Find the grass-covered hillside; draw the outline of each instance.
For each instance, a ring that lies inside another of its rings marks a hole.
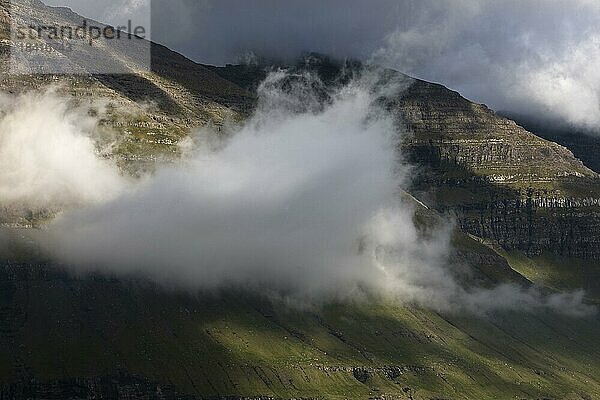
[[[298,307],[268,297],[234,289],[201,294],[173,292],[144,281],[99,275],[77,277],[48,264],[27,239],[26,231],[4,240],[3,258],[7,260],[0,270],[0,349],[0,379],[7,397],[25,393],[34,398],[73,398],[99,395],[127,398],[124,392],[150,398],[287,398],[514,399],[592,399],[600,396],[600,349],[596,340],[600,327],[599,315],[580,317],[562,316],[553,311],[535,309],[528,312],[490,312],[438,311],[384,299],[376,295],[347,302],[328,302]],[[578,280],[557,273],[556,264],[504,251],[493,243],[455,231],[453,238],[454,260],[473,268],[464,285],[490,286],[509,282],[527,287],[529,278],[553,292],[580,286]],[[418,208],[414,222],[424,230],[440,221],[430,210]],[[590,291],[589,303],[597,303],[596,292]]]
[[[7,390],[29,385],[32,381],[40,383],[38,398],[75,389],[69,379],[110,375],[118,371],[128,376],[143,376],[151,390],[157,385],[174,388],[177,393],[199,397],[228,396],[291,398],[405,398],[534,399],[545,398],[594,399],[600,395],[597,335],[600,325],[599,320],[562,317],[549,313],[533,314],[497,313],[486,318],[439,313],[418,308],[385,303],[329,304],[313,310],[297,310],[252,295],[226,292],[206,297],[168,293],[148,285],[101,277],[80,280],[39,266],[10,265],[2,268],[1,376]],[[80,391],[90,391],[94,388],[83,381]]]

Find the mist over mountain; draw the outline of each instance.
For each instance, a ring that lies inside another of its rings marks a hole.
[[[173,165],[160,167],[152,176],[135,183],[120,175],[115,165],[102,159],[93,149],[90,116],[67,108],[64,101],[53,92],[37,97],[30,93],[18,98],[16,104],[28,108],[28,116],[8,114],[0,124],[11,134],[0,148],[5,152],[7,163],[0,176],[4,191],[3,204],[62,211],[53,221],[32,236],[53,261],[79,273],[100,272],[152,280],[163,287],[202,293],[230,287],[283,298],[293,307],[313,306],[332,300],[347,301],[378,296],[399,304],[414,304],[436,310],[482,314],[499,310],[537,311],[544,309],[571,316],[594,316],[596,308],[583,303],[584,291],[544,294],[536,288],[507,283],[487,287],[462,283],[455,269],[467,276],[473,274],[468,263],[451,261],[453,222],[430,229],[426,236],[413,220],[416,205],[398,196],[410,189],[411,165],[404,160],[408,156],[395,150],[409,133],[398,127],[392,115],[380,106],[381,95],[396,96],[407,88],[404,79],[382,81],[379,70],[329,90],[316,74],[270,73],[257,89],[258,101],[256,112],[242,125],[224,129],[219,132],[203,129],[181,142],[183,159]],[[45,120],[43,140],[26,134],[39,131],[38,123]],[[37,108],[33,104],[55,104],[57,108]],[[57,151],[43,153],[36,146]]]

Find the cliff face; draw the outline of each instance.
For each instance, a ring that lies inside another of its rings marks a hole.
[[[386,80],[402,80],[404,89],[397,95],[382,99],[387,107],[412,134],[403,144],[401,150],[417,168],[411,191],[422,201],[440,211],[455,214],[462,228],[469,233],[495,240],[508,249],[519,249],[532,256],[547,252],[558,255],[600,260],[600,179],[598,174],[587,167],[567,148],[533,134],[511,120],[497,115],[484,105],[476,104],[443,86],[414,79],[388,69],[384,74]],[[255,67],[228,66],[214,69],[222,77],[233,80],[248,88],[253,88],[264,73]],[[332,78],[337,75],[330,60],[312,58],[313,63],[307,67],[321,76],[325,83],[345,80]],[[351,70],[351,74],[356,74],[360,67],[354,64],[336,69],[338,77]]]
[[[559,120],[549,120],[547,116],[538,119],[517,113],[502,111],[502,115],[515,121],[529,131],[548,140],[558,143],[570,149],[576,157],[582,160],[588,167],[596,172],[600,172],[600,130],[596,129],[582,128],[578,128]]]
[[[462,228],[478,236],[493,239],[508,249],[519,249],[532,256],[548,251],[563,256],[600,259],[600,180],[598,174],[588,168],[565,147],[537,137],[512,121],[498,116],[485,106],[472,103],[442,86],[421,81],[415,81],[406,91],[388,101],[389,110],[398,114],[413,134],[403,145],[411,161],[419,167],[413,189],[416,195],[439,210],[456,214]]]

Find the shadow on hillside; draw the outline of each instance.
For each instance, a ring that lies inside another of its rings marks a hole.
[[[179,85],[191,93],[199,103],[209,100],[236,111],[243,113],[250,112],[254,104],[254,96],[240,86],[221,77],[212,70],[185,57],[159,44],[152,43],[151,58],[152,72]]]
[[[178,115],[183,111],[178,104],[172,100],[169,94],[149,80],[139,75],[127,74],[94,75],[102,84],[115,91],[134,102],[139,103],[155,104],[159,107],[161,111],[169,115]]]
[[[474,385],[518,392],[525,387],[533,391],[537,370],[565,387],[573,382],[556,371],[577,368],[597,356],[598,350],[585,345],[597,330],[597,324],[584,320],[565,324],[565,318],[522,314],[479,318],[471,316],[443,315],[417,308],[374,302],[339,303],[308,310],[289,307],[258,294],[229,290],[211,294],[180,293],[137,280],[119,279],[98,275],[76,278],[53,267],[14,265],[0,268],[1,289],[0,312],[3,316],[0,332],[0,348],[6,351],[9,374],[2,377],[0,384],[37,381],[40,388],[67,393],[74,389],[85,392],[88,384],[104,384],[100,377],[123,371],[113,383],[126,386],[133,382],[142,392],[147,384],[170,384],[183,392],[199,395],[238,394],[252,390],[254,395],[278,393],[289,398],[337,384],[339,391],[355,390],[365,384],[387,390],[403,390],[408,380],[441,393],[467,380],[473,380]],[[511,378],[515,367],[531,384],[520,385]],[[54,385],[39,384],[42,375],[63,379]],[[75,382],[68,378],[89,377]],[[364,374],[354,374],[358,367]]]

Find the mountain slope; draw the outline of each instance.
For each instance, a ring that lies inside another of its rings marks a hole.
[[[284,303],[251,293],[224,291],[205,296],[170,292],[144,281],[113,278],[99,275],[78,278],[31,258],[36,253],[21,242],[16,234],[3,258],[8,260],[0,270],[0,322],[0,378],[6,394],[33,389],[33,399],[65,393],[126,392],[133,387],[158,399],[156,390],[201,398],[230,396],[288,398],[361,398],[374,397],[428,399],[432,398],[509,399],[563,398],[584,399],[599,397],[600,350],[595,340],[600,327],[598,316],[584,318],[562,317],[551,312],[520,313],[498,312],[484,316],[433,311],[382,299],[358,300],[350,304],[328,303],[306,309],[291,308]],[[454,238],[455,257],[464,262],[470,261],[475,273],[469,279],[483,286],[503,282],[526,283],[495,250],[457,231]],[[428,210],[420,208],[416,218],[436,219]]]
[[[106,128],[117,132],[119,140],[114,152],[122,167],[134,173],[142,173],[153,168],[155,161],[167,161],[177,155],[176,143],[192,129],[209,123],[219,125],[227,119],[235,120],[246,116],[254,99],[249,93],[235,84],[223,79],[208,69],[158,44],[145,44],[151,47],[151,71],[147,71],[142,60],[137,55],[144,49],[135,49],[135,42],[125,49],[116,46],[102,48],[102,58],[120,60],[123,69],[128,69],[131,73],[115,75],[83,74],[65,75],[9,75],[10,65],[9,58],[11,47],[16,44],[10,40],[7,24],[11,10],[14,18],[38,18],[49,25],[64,26],[78,26],[86,19],[65,8],[48,7],[37,0],[17,0],[10,2],[2,0],[0,4],[0,21],[4,21],[5,30],[0,31],[0,90],[17,94],[51,85],[58,86],[62,93],[81,103],[101,104],[105,100],[113,106],[102,123]]]
[[[174,293],[145,282],[97,275],[76,277],[45,261],[29,246],[27,229],[10,231],[9,238],[0,242],[0,383],[0,397],[60,398],[69,397],[173,398],[192,397],[354,398],[587,399],[600,398],[600,350],[596,339],[600,331],[599,317],[573,318],[547,312],[525,313],[498,312],[480,316],[437,312],[378,298],[346,304],[326,304],[308,309],[291,308],[278,301],[251,293],[225,291],[208,295]],[[385,72],[410,83],[405,90],[381,101],[415,133],[402,146],[419,169],[412,192],[422,201],[438,211],[456,213],[464,231],[454,231],[452,259],[473,269],[465,284],[487,286],[509,281],[526,287],[534,279],[556,291],[576,287],[590,275],[586,272],[579,278],[566,277],[555,265],[557,253],[569,261],[564,270],[585,262],[584,272],[598,267],[598,177],[564,148],[540,138],[442,86],[411,79],[393,71]],[[111,155],[127,172],[138,176],[178,157],[176,143],[195,127],[241,120],[251,113],[256,100],[252,91],[265,72],[261,67],[211,67],[198,64],[161,46],[152,45],[153,71],[113,76],[6,76],[7,63],[2,63],[1,91],[17,93],[59,83],[64,97],[80,102],[106,100],[116,107],[103,119],[99,130],[115,131],[119,140]],[[82,19],[68,10],[49,8],[36,1],[20,0],[23,12],[40,13],[56,21]],[[339,81],[340,65],[313,60],[307,65],[330,86]],[[26,209],[2,215],[3,222],[26,226],[39,222]],[[415,221],[421,227],[441,222],[439,214],[417,203]],[[0,0],[0,21],[6,21],[8,2]],[[6,35],[0,49],[6,56],[11,44]],[[117,55],[107,48],[106,58]]]
[[[600,143],[600,139],[598,130],[583,129],[571,126],[563,122],[544,119],[537,119],[515,113],[507,112],[501,112],[504,116],[517,122],[528,130],[544,138],[561,144],[573,151],[573,153],[587,165],[596,172],[600,172]]]

